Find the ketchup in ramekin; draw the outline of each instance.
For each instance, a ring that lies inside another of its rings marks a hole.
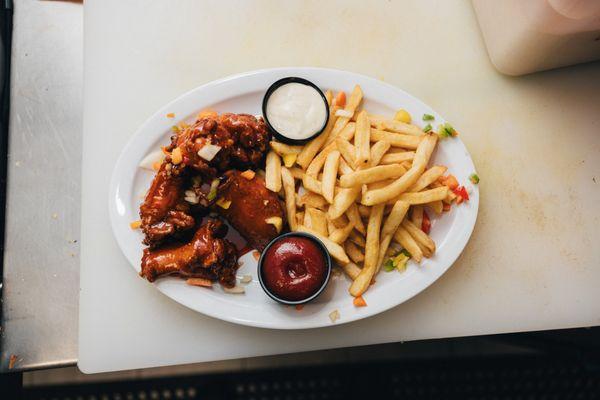
[[[267,294],[276,301],[286,304],[300,304],[308,302],[318,296],[323,290],[328,282],[331,270],[331,260],[326,248],[321,241],[314,236],[306,233],[292,232],[278,237],[269,243],[260,257],[258,274],[261,285]]]

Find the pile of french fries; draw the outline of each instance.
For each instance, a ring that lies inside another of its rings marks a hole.
[[[438,135],[432,132],[426,133],[418,126],[393,118],[370,114],[360,107],[363,97],[362,89],[357,84],[346,101],[343,92],[334,97],[331,91],[325,92],[330,108],[329,120],[322,134],[303,146],[292,146],[273,141],[266,160],[265,181],[268,189],[281,194],[285,199],[287,218],[290,230],[311,233],[322,241],[339,267],[351,278],[350,294],[357,298],[367,291],[386,259],[392,252],[391,246],[404,248],[417,263],[435,253],[436,243],[421,229],[425,207],[439,215],[457,196],[440,182],[447,168],[439,165],[427,167],[438,140]]]

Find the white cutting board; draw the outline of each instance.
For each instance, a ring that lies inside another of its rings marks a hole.
[[[600,82],[600,69],[596,63],[512,80],[498,74],[489,63],[470,4],[463,1],[359,2],[197,1],[87,0],[85,4],[85,70],[79,366],[84,372],[98,372],[418,339],[596,325],[600,324],[600,268],[600,249],[595,238],[599,221],[600,181],[600,114],[600,92],[593,82]],[[107,216],[108,183],[112,168],[124,144],[143,121],[162,105],[191,88],[226,75],[259,68],[296,65],[340,68],[378,77],[417,96],[453,122],[470,151],[482,179],[479,221],[463,255],[441,279],[414,299],[386,313],[348,325],[307,331],[286,332],[237,326],[200,315],[166,298],[134,273],[114,241]]]

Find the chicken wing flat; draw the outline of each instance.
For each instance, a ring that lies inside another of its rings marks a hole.
[[[235,114],[227,113],[214,117],[202,118],[178,134],[173,136],[170,150],[177,148],[181,150],[183,164],[197,171],[205,178],[212,178],[230,169],[258,169],[264,161],[269,141],[269,134],[263,120],[247,114]],[[210,148],[212,152],[216,151],[216,154],[201,151],[206,145],[210,145],[204,151]]]
[[[194,227],[195,223],[195,219],[190,213],[190,205],[184,201],[184,184],[185,180],[183,174],[168,167],[170,164],[163,162],[153,181],[144,201],[140,207],[141,228],[145,235],[144,244],[154,247],[163,242],[168,238],[180,232],[188,230]]]
[[[225,173],[223,181],[219,187],[219,198],[231,202],[228,208],[217,207],[219,212],[252,246],[261,251],[274,238],[279,234],[274,224],[267,222],[267,218],[276,217],[281,218],[282,226],[285,222],[285,211],[276,193],[266,189],[264,179],[257,175],[250,179],[245,178],[239,171],[232,170]]]
[[[227,232],[227,226],[217,219],[210,219],[198,229],[190,242],[182,245],[170,245],[154,250],[146,248],[143,254],[141,266],[141,276],[152,282],[159,276],[173,274],[188,278],[192,277],[209,279],[214,281],[218,280],[225,287],[235,287],[237,264],[237,254],[235,246],[230,242],[223,238]]]

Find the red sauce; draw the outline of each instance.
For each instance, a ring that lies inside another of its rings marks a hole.
[[[268,289],[276,296],[284,300],[295,301],[306,299],[316,293],[324,283],[327,276],[326,260],[320,247],[310,239],[303,237],[284,237],[269,247],[264,256],[262,270],[263,280]]]

